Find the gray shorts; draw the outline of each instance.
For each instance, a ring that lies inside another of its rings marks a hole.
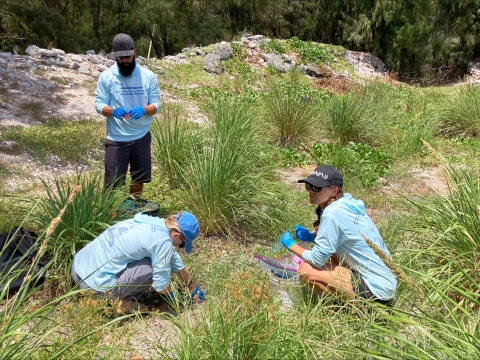
[[[134,261],[128,264],[126,268],[117,275],[115,287],[104,292],[94,291],[95,295],[107,295],[114,298],[125,299],[138,299],[144,292],[148,290],[152,283],[153,279],[153,272],[151,258],[148,257],[141,260]],[[74,281],[80,289],[91,289],[76,273],[72,265],[71,275]]]
[[[359,296],[361,298],[369,300],[373,300],[380,303],[385,304],[389,303],[390,300],[384,300],[378,299],[375,295],[370,289],[360,274],[354,270],[351,270],[351,279],[353,288],[355,295]]]
[[[130,164],[130,173],[132,180],[136,182],[147,183],[151,182],[151,135],[149,131],[146,135],[139,139],[130,141],[118,142],[107,139],[105,141],[105,158],[104,162],[105,168],[105,188],[121,186],[125,184],[125,178]]]

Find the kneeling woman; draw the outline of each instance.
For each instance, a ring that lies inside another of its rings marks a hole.
[[[92,289],[98,294],[108,292],[108,296],[114,297],[122,300],[122,306],[125,312],[142,311],[148,311],[147,306],[137,303],[137,299],[151,286],[160,293],[172,298],[174,294],[170,286],[170,273],[177,273],[191,292],[193,301],[204,301],[204,292],[193,283],[175,247],[184,247],[187,253],[191,252],[193,240],[199,235],[199,225],[196,216],[184,211],[165,219],[138,214],[132,219],[122,221],[110,227],[76,254],[72,268],[72,275],[73,279],[80,289]]]
[[[288,231],[281,236],[281,243],[292,252],[304,260],[300,265],[298,270],[301,280],[312,288],[318,293],[328,292],[341,297],[352,297],[356,296],[385,303],[394,297],[397,286],[397,280],[391,271],[367,243],[362,234],[372,241],[386,256],[391,257],[385,244],[375,225],[366,213],[363,201],[354,199],[350,194],[343,192],[343,176],[338,170],[330,166],[319,166],[312,172],[308,178],[299,180],[298,183],[305,183],[305,187],[308,192],[311,204],[317,205],[318,227],[314,232],[310,232],[302,226],[296,226],[296,239],[315,243],[311,250],[307,250],[297,244]]]

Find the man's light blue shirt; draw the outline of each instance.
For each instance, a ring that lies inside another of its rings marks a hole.
[[[128,263],[148,257],[152,259],[153,277],[153,288],[157,291],[161,291],[169,286],[171,272],[176,273],[185,267],[174,247],[167,228],[164,219],[138,214],[132,219],[122,221],[110,227],[76,254],[74,260],[74,269],[78,276],[91,288],[97,291],[105,291],[115,287],[117,274],[124,270]]]
[[[378,230],[366,212],[363,202],[355,199],[349,194],[345,194],[343,198],[333,202],[323,210],[320,224],[312,250],[303,251],[302,258],[317,268],[323,267],[333,254],[336,254],[343,266],[347,266],[360,274],[372,292],[379,300],[390,300],[395,294],[397,286],[397,280],[390,270],[362,237],[360,232],[368,238],[382,250],[387,256],[391,257],[389,252]]]
[[[158,83],[155,74],[147,68],[141,66],[137,63],[133,73],[129,76],[123,76],[120,72],[116,63],[101,73],[99,77],[95,94],[95,106],[96,110],[100,115],[105,105],[114,108],[123,107],[128,113],[133,107],[140,106],[146,106],[152,104],[156,106],[157,112],[160,110],[160,93]],[[145,115],[136,120],[128,119],[129,120],[118,119],[112,116],[107,118],[106,123],[107,134],[105,138],[115,141],[128,141],[140,139],[149,131],[150,126],[153,116]]]

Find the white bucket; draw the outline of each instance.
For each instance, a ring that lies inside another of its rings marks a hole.
[[[297,296],[295,290],[299,290],[301,284],[298,276],[287,278],[278,273],[273,272],[272,270],[269,274],[270,284],[271,289],[278,294],[278,297],[282,304],[282,307],[287,308],[292,307],[294,302],[297,300]]]

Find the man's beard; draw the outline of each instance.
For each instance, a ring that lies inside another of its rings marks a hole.
[[[125,63],[127,62],[120,63],[117,59],[117,65],[119,69],[122,76],[130,76],[134,70],[136,66],[136,62],[134,58],[131,63]]]

